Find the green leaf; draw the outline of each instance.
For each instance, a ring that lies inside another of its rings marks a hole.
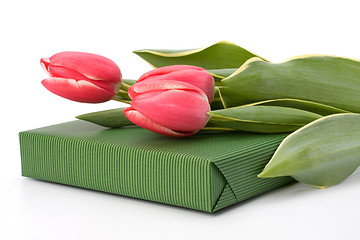
[[[82,120],[94,123],[104,127],[115,128],[119,128],[121,127],[135,125],[124,115],[123,110],[126,108],[117,108],[119,109],[114,109],[96,112],[76,116],[76,118]]]
[[[229,68],[227,69],[208,69],[207,71],[211,73],[214,76],[220,79],[223,79],[229,76],[234,73],[237,69],[238,68]]]
[[[329,56],[318,56],[304,56],[293,58],[285,62],[277,64],[266,62],[258,58],[253,58],[249,60],[235,72],[227,78],[223,79],[224,86],[220,90],[225,106],[230,107],[271,99],[281,99],[285,98],[305,100],[324,104],[351,112],[360,112],[360,61],[345,58]]]
[[[217,87],[215,87],[215,91],[214,98],[211,104],[211,109],[214,110],[218,109],[222,109],[224,108],[219,92],[219,88]]]
[[[224,108],[229,108],[238,106],[245,105],[249,104],[253,102],[257,102],[258,101],[253,101],[248,98],[250,97],[248,97],[242,93],[238,89],[230,87],[225,85],[226,86],[219,86],[219,94],[223,104]]]
[[[131,99],[128,94],[128,90],[132,85],[136,83],[136,80],[128,79],[122,79],[122,84],[120,89],[117,93],[113,98],[112,100],[113,100],[129,104],[131,103]]]
[[[322,188],[328,187],[339,183],[353,173],[360,164],[360,114],[344,113],[346,114],[336,114],[325,117],[315,121],[299,129],[286,137],[276,151],[271,159],[262,172],[258,177],[267,177],[290,176],[301,182],[317,187]]]
[[[128,92],[123,90],[119,90],[115,96],[114,96],[113,100],[119,101],[123,101],[123,100],[127,103],[126,101],[130,101],[131,103],[131,98],[129,97]]]
[[[344,110],[327,105],[309,101],[296,99],[271,99],[273,100],[268,100],[257,102],[248,105],[251,106],[259,105],[264,106],[277,106],[293,108],[299,109],[315,113],[324,116],[339,113],[348,113],[350,112]]]
[[[214,77],[215,83],[217,86],[222,85],[222,84],[221,80],[229,76],[234,73],[237,69],[238,68],[229,68],[227,69],[207,69],[208,72]]]
[[[208,47],[196,49],[184,50],[174,50],[152,49],[137,50],[133,52],[141,57],[155,68],[172,65],[195,65],[211,71],[215,77],[220,76],[220,77],[228,75],[229,72],[234,70],[225,70],[231,68],[238,68],[249,59],[253,57],[259,57],[241,47],[226,41],[222,41]],[[221,72],[213,72],[217,69],[226,69]]]
[[[126,84],[131,86],[132,85],[136,83],[136,80],[130,79],[122,79],[122,82]]]
[[[211,116],[210,123],[214,125],[230,128],[243,131],[262,133],[280,133],[293,131],[317,119],[322,117],[321,115],[306,111],[293,108],[274,106],[258,106],[247,105],[236,107],[212,111],[208,113]]]

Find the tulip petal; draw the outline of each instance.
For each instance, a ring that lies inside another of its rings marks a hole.
[[[46,73],[50,73],[49,72],[50,61],[49,58],[41,58],[40,63],[42,67]]]
[[[151,120],[159,124],[160,125],[173,130],[182,132],[183,131],[189,132],[196,131],[204,127],[209,119],[208,113],[210,110],[210,106],[207,100],[199,96],[198,92],[183,90],[166,90],[162,91],[156,91],[143,93],[132,101],[131,106]]]
[[[49,65],[47,69],[48,69],[48,72],[51,77],[55,77],[71,79],[92,80],[82,74],[74,70],[60,66]]]
[[[46,88],[51,92],[67,99],[79,102],[96,103],[105,102],[112,99],[116,92],[107,90],[96,85],[86,80],[79,80],[62,78],[54,77],[49,78],[45,79],[41,82],[45,88]]]
[[[178,66],[172,66],[160,68],[151,71],[144,75],[149,75],[145,78],[141,77],[138,81],[142,81],[157,80],[165,80],[163,81],[173,80],[188,83],[197,87],[204,91],[207,96],[209,102],[211,103],[214,97],[215,88],[214,84],[214,80],[213,76],[203,69],[198,67],[190,66],[186,69],[187,65],[180,65]],[[173,71],[169,71],[173,69]]]
[[[80,52],[74,52],[69,51],[65,52],[58,53],[50,57],[50,61],[51,65],[64,67],[78,72],[82,74],[88,78],[94,80],[104,80],[117,82],[121,81],[121,73],[119,67],[111,60],[102,56],[96,54]]]
[[[186,132],[177,132],[170,129],[162,126],[156,123],[137,111],[132,107],[127,107],[129,108],[124,109],[124,113],[127,118],[132,122],[137,125],[143,128],[147,129],[156,133],[168,136],[175,137],[183,137],[191,135],[197,132],[198,131],[184,133]]]
[[[198,70],[206,70],[203,68],[191,65],[173,65],[171,66],[167,66],[158,68],[150,71],[144,74],[139,78],[137,82],[139,82],[147,78],[161,75],[170,73],[175,71],[179,71],[187,69]]]
[[[59,66],[55,66],[52,65],[48,66],[49,74],[51,77],[62,78],[78,80],[82,80],[87,81],[99,87],[109,91],[113,91],[115,90],[117,92],[121,85],[111,81],[101,80],[94,80],[90,79],[78,72],[71,69]]]
[[[206,95],[202,90],[195,86],[184,82],[176,81],[171,80],[167,81],[147,80],[133,85],[129,88],[128,93],[130,97],[130,98],[134,100],[136,98],[141,94],[142,94],[155,91],[178,90],[183,90],[190,91],[197,95],[201,98],[206,101],[208,101],[208,99]]]

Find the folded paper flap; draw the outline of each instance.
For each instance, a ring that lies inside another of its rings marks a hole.
[[[270,159],[280,143],[285,138],[287,134],[266,134],[260,135],[249,135],[243,145],[239,146],[235,151],[230,152],[225,155],[221,155],[212,160],[214,164],[222,173],[228,183],[232,193],[238,202],[284,184],[293,181],[293,179],[286,177],[270,179],[259,179],[257,176],[262,170]],[[231,194],[228,189],[225,189],[228,191],[227,195]]]
[[[222,192],[212,210],[212,212],[214,212],[230,205],[234,204],[238,202],[228,182],[224,187],[223,191]]]

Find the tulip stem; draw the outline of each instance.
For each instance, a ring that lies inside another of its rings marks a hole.
[[[122,83],[121,88],[119,89],[126,91],[127,93],[128,89],[132,86],[123,82]]]

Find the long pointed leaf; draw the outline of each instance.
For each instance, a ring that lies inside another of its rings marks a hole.
[[[127,84],[128,85],[132,85],[136,83],[136,80],[130,79],[122,79],[123,83]]]
[[[264,133],[274,133],[291,132],[305,125],[310,122],[322,117],[323,116],[310,112],[292,108],[273,106],[242,106],[238,107],[230,108],[208,112],[211,117],[210,122],[214,125],[231,128],[238,130],[251,132]]]
[[[222,109],[224,108],[219,92],[219,88],[217,87],[215,87],[215,91],[214,98],[211,104],[211,109],[214,110],[218,109]]]
[[[294,108],[311,112],[324,116],[339,113],[348,113],[350,112],[344,110],[327,105],[319,103],[304,100],[296,99],[271,99],[273,100],[268,100],[252,103],[245,106],[278,106],[285,107]]]
[[[282,63],[277,64],[266,62],[258,58],[253,58],[249,60],[234,73],[227,78],[222,80],[225,86],[221,88],[221,93],[226,107],[236,106],[264,100],[288,98],[295,99],[300,99],[324,104],[352,112],[360,112],[360,61],[345,58],[329,56],[318,56],[302,56],[294,58]]]
[[[119,109],[114,109],[102,111],[95,112],[76,116],[78,119],[94,123],[104,127],[115,128],[119,128],[121,127],[135,125],[124,115],[123,110],[126,108],[117,108]]]
[[[342,181],[355,171],[360,164],[360,114],[349,114],[337,114],[328,116],[315,121],[299,129],[286,137],[276,151],[271,159],[262,172],[258,177],[267,177],[290,176],[301,182],[317,187],[324,188],[334,185]]]
[[[258,56],[235,44],[226,41],[222,41],[208,47],[196,49],[184,50],[174,50],[152,49],[137,50],[133,52],[142,58],[156,68],[171,65],[193,65],[202,67],[208,70],[238,68],[249,59],[253,57],[258,57]],[[220,73],[214,73],[215,76]]]
[[[234,73],[237,69],[238,68],[228,68],[226,69],[207,69],[207,70],[214,78],[215,82],[217,86],[222,85],[222,84],[221,80],[229,76]]]

